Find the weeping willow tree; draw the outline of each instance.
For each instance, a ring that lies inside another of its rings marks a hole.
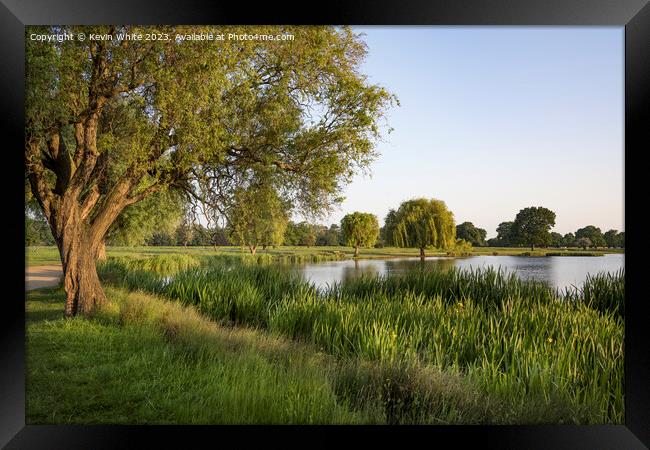
[[[281,198],[273,187],[267,184],[260,184],[256,183],[246,188],[240,188],[236,190],[227,214],[228,218],[228,226],[231,239],[241,245],[248,247],[251,254],[255,254],[258,246],[278,245],[282,243],[289,219],[288,215],[289,205]]]
[[[387,220],[390,224],[387,236],[389,244],[399,247],[410,248],[419,248],[421,258],[425,258],[425,249],[430,246],[438,248],[452,248],[455,244],[455,235],[456,231],[453,214],[441,200],[420,198],[406,201],[402,203],[397,211],[393,212]]]

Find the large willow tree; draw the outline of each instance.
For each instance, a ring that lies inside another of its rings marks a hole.
[[[391,210],[387,217],[385,226],[388,231],[387,236],[389,244],[399,247],[419,248],[421,258],[425,258],[425,249],[430,246],[444,249],[454,247],[456,230],[453,215],[442,200],[420,198],[406,201],[402,203],[397,211]]]
[[[26,116],[25,153],[26,174],[33,194],[47,218],[58,247],[63,266],[67,316],[88,312],[105,298],[95,268],[95,259],[107,231],[125,208],[165,189],[183,190],[187,196],[220,209],[238,186],[246,186],[261,173],[278,181],[284,197],[306,210],[319,211],[337,202],[340,190],[356,171],[365,167],[375,158],[374,143],[380,136],[379,121],[394,98],[383,89],[369,83],[359,70],[366,53],[365,44],[347,28],[317,27],[141,27],[121,26],[65,27],[28,27],[26,34],[59,32],[111,34],[113,40],[70,40],[59,42],[26,41]],[[228,40],[221,42],[198,42],[180,39],[176,35],[194,32],[265,34],[293,33],[294,40]],[[117,40],[117,33],[156,33],[157,40]]]

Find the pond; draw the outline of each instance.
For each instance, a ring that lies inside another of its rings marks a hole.
[[[397,274],[420,268],[449,268],[454,266],[463,269],[492,267],[514,273],[521,278],[542,281],[553,287],[562,288],[574,286],[581,286],[588,274],[594,275],[600,272],[615,272],[624,267],[624,254],[606,254],[602,256],[585,257],[563,256],[537,257],[517,256],[475,256],[462,258],[440,257],[428,257],[424,262],[417,258],[401,258],[348,260],[319,263],[310,263],[296,266],[294,270],[300,271],[304,277],[320,288],[335,282],[342,282],[366,274]]]

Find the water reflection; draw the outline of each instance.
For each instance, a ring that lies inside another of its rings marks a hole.
[[[317,286],[324,287],[335,282],[345,282],[363,275],[380,274],[398,274],[413,270],[433,268],[447,270],[454,266],[462,269],[495,267],[513,273],[522,278],[542,281],[552,286],[562,289],[566,287],[582,285],[587,275],[602,272],[615,272],[624,267],[624,254],[608,254],[600,257],[572,257],[568,256],[556,257],[494,256],[476,256],[464,258],[431,257],[422,262],[419,258],[406,258],[355,260],[338,261],[300,265],[295,268]]]

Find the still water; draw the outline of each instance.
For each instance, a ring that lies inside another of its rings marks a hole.
[[[364,274],[397,274],[420,268],[448,268],[454,266],[463,269],[492,267],[515,273],[519,278],[543,281],[553,287],[562,288],[582,285],[588,273],[594,275],[600,272],[615,272],[624,267],[624,254],[607,254],[603,256],[591,257],[573,257],[569,256],[553,257],[499,256],[475,256],[463,258],[429,257],[423,262],[418,258],[406,258],[351,260],[306,264],[298,266],[294,269],[300,271],[304,277],[320,288],[335,282],[344,282]]]

